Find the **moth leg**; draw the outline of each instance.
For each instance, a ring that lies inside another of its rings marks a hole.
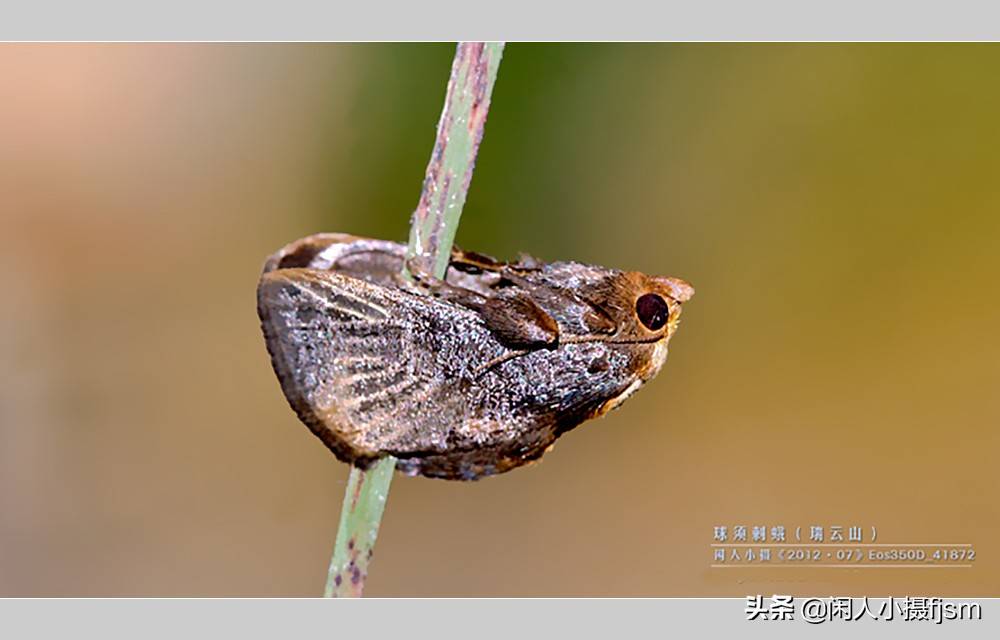
[[[469,273],[475,273],[484,271],[493,272],[498,271],[503,268],[506,264],[490,256],[470,251],[465,251],[457,247],[453,246],[450,258],[449,266],[461,271]]]
[[[554,348],[559,342],[559,325],[528,293],[518,290],[503,290],[488,298],[482,306],[481,315],[487,326],[496,338],[507,347],[513,349],[527,349]]]
[[[490,256],[453,247],[449,266],[466,273],[476,273],[485,272],[504,273],[512,270],[522,272],[539,270],[545,263],[525,253],[521,253],[517,262],[500,261]]]
[[[433,296],[453,302],[462,306],[476,310],[480,310],[486,300],[486,296],[466,288],[457,286],[435,277],[416,267],[416,257],[406,258],[406,267],[417,286]]]

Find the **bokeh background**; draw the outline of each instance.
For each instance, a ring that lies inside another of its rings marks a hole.
[[[541,464],[472,484],[398,477],[394,484],[367,588],[370,596],[871,594],[1000,595],[998,475],[1000,400],[1000,125],[1000,47],[992,45],[673,45],[510,45],[506,50],[458,242],[466,248],[510,258],[519,251],[683,277],[697,287],[663,373],[620,409],[565,436]],[[291,413],[271,372],[255,313],[255,285],[264,257],[290,240],[322,230],[404,240],[434,137],[454,45],[117,45],[0,45],[0,595],[319,595],[323,586],[347,472]],[[711,569],[713,527],[876,525],[880,542],[973,543],[979,555],[969,569]]]

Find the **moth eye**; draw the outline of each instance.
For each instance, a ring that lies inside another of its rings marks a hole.
[[[642,324],[649,329],[654,331],[658,330],[664,326],[668,319],[670,310],[668,305],[662,297],[656,294],[649,293],[641,296],[636,302],[636,313]]]

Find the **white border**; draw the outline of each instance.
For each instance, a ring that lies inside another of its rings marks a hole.
[[[747,598],[691,599],[371,599],[349,600],[297,599],[28,599],[0,600],[0,627],[9,638],[67,638],[86,637],[142,639],[217,638],[414,638],[456,639],[589,638],[782,638],[866,636],[917,638],[997,637],[1000,622],[1000,599],[946,599],[950,602],[976,601],[982,605],[981,621],[907,622],[899,619],[889,622],[862,617],[856,622],[834,621],[811,625],[797,613],[795,620],[747,620]]]
[[[34,0],[6,6],[0,24],[0,40],[33,41],[436,41],[470,40],[545,41],[590,40],[711,41],[909,41],[996,40],[1000,35],[1000,4],[978,0],[951,0],[942,3],[923,0],[728,0],[577,2],[541,2],[537,0],[451,0],[387,1],[288,0],[266,3],[259,0],[179,0],[152,2],[129,0]]]

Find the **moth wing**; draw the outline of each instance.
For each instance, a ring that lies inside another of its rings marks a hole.
[[[264,266],[265,272],[283,269],[306,268],[320,270],[330,270],[381,284],[394,284],[403,265],[405,246],[398,243],[355,236],[342,233],[318,233],[295,241],[283,247],[269,257]]]
[[[361,464],[385,454],[386,443],[392,439],[407,407],[430,396],[437,379],[406,354],[412,352],[412,333],[407,321],[412,295],[335,272],[298,268],[280,269],[262,275],[258,288],[258,309],[271,361],[289,403],[306,425],[341,459]]]

